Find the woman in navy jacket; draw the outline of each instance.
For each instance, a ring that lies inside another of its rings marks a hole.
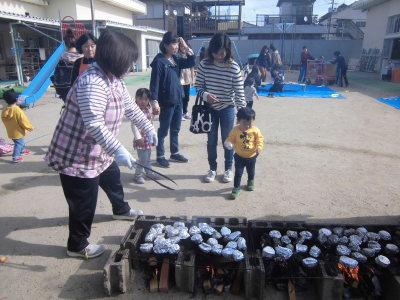
[[[150,89],[152,101],[152,105],[156,110],[160,109],[160,114],[159,118],[160,126],[158,130],[157,163],[162,167],[169,168],[169,162],[165,157],[164,140],[170,129],[170,149],[171,153],[170,160],[172,161],[185,163],[189,160],[179,153],[178,135],[180,130],[182,118],[182,107],[183,89],[180,83],[180,77],[181,69],[190,68],[195,66],[195,56],[193,52],[187,45],[182,38],[175,36],[170,32],[166,32],[160,44],[160,53],[156,56],[151,64],[152,69],[150,85]],[[176,55],[180,45],[186,52],[187,58],[183,58]]]

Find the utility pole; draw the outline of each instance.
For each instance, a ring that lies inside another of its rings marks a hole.
[[[96,32],[96,27],[94,15],[94,9],[93,0],[90,0],[91,11],[91,15],[92,29],[92,34],[96,37],[97,37]]]
[[[329,21],[328,34],[328,39],[332,38],[330,37],[331,31],[332,17],[334,9],[335,1],[336,0],[332,0],[331,3],[331,9]]]

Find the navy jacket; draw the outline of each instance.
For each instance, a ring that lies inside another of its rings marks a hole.
[[[335,58],[334,63],[335,63],[337,64],[337,68],[340,69],[344,70],[347,69],[347,65],[345,59],[342,55],[340,55]]]
[[[195,55],[189,56],[185,58],[174,55],[173,57],[177,65],[174,66],[169,60],[165,58],[163,54],[159,53],[150,65],[152,68],[150,84],[150,91],[152,100],[158,100],[160,106],[168,106],[180,104],[182,103],[183,93],[183,89],[180,80],[181,69],[190,68],[195,66]]]

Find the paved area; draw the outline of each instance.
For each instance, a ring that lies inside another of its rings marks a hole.
[[[400,111],[378,102],[353,88],[338,90],[346,96],[345,100],[329,99],[263,98],[255,103],[256,122],[266,137],[265,150],[258,159],[256,170],[256,191],[244,193],[235,201],[226,200],[232,186],[218,181],[211,184],[202,183],[201,177],[207,171],[206,136],[189,134],[188,122],[183,123],[180,139],[182,151],[191,161],[187,164],[172,164],[171,168],[162,171],[176,180],[179,185],[178,191],[168,191],[151,182],[139,186],[132,182],[132,172],[122,167],[122,173],[126,197],[132,207],[144,210],[146,214],[163,215],[229,215],[282,220],[309,220],[329,222],[386,223],[398,223],[400,214],[400,136],[397,131],[400,126]],[[65,254],[68,223],[68,209],[61,190],[58,175],[46,166],[43,159],[60,112],[61,102],[53,97],[55,93],[51,91],[34,107],[26,112],[35,127],[35,131],[27,137],[29,148],[34,152],[22,163],[14,166],[10,162],[11,156],[0,157],[0,255],[8,255],[9,263],[0,265],[0,299],[91,299],[104,297],[102,286],[102,271],[107,255],[91,261],[85,261],[67,258]],[[108,253],[117,246],[122,236],[129,227],[129,222],[112,220],[110,204],[104,193],[100,191],[91,242],[107,244]],[[131,151],[132,136],[128,122],[124,122],[119,139]],[[147,85],[146,79],[135,78],[127,80],[132,96],[138,87]],[[5,136],[5,129],[0,125],[0,136]],[[223,162],[219,150],[219,163]]]

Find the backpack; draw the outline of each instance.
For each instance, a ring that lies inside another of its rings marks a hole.
[[[71,80],[73,67],[74,63],[69,63],[63,60],[60,60],[56,67],[54,73],[50,78],[53,84],[56,91],[56,94],[65,102],[66,97],[70,89],[71,85]]]

